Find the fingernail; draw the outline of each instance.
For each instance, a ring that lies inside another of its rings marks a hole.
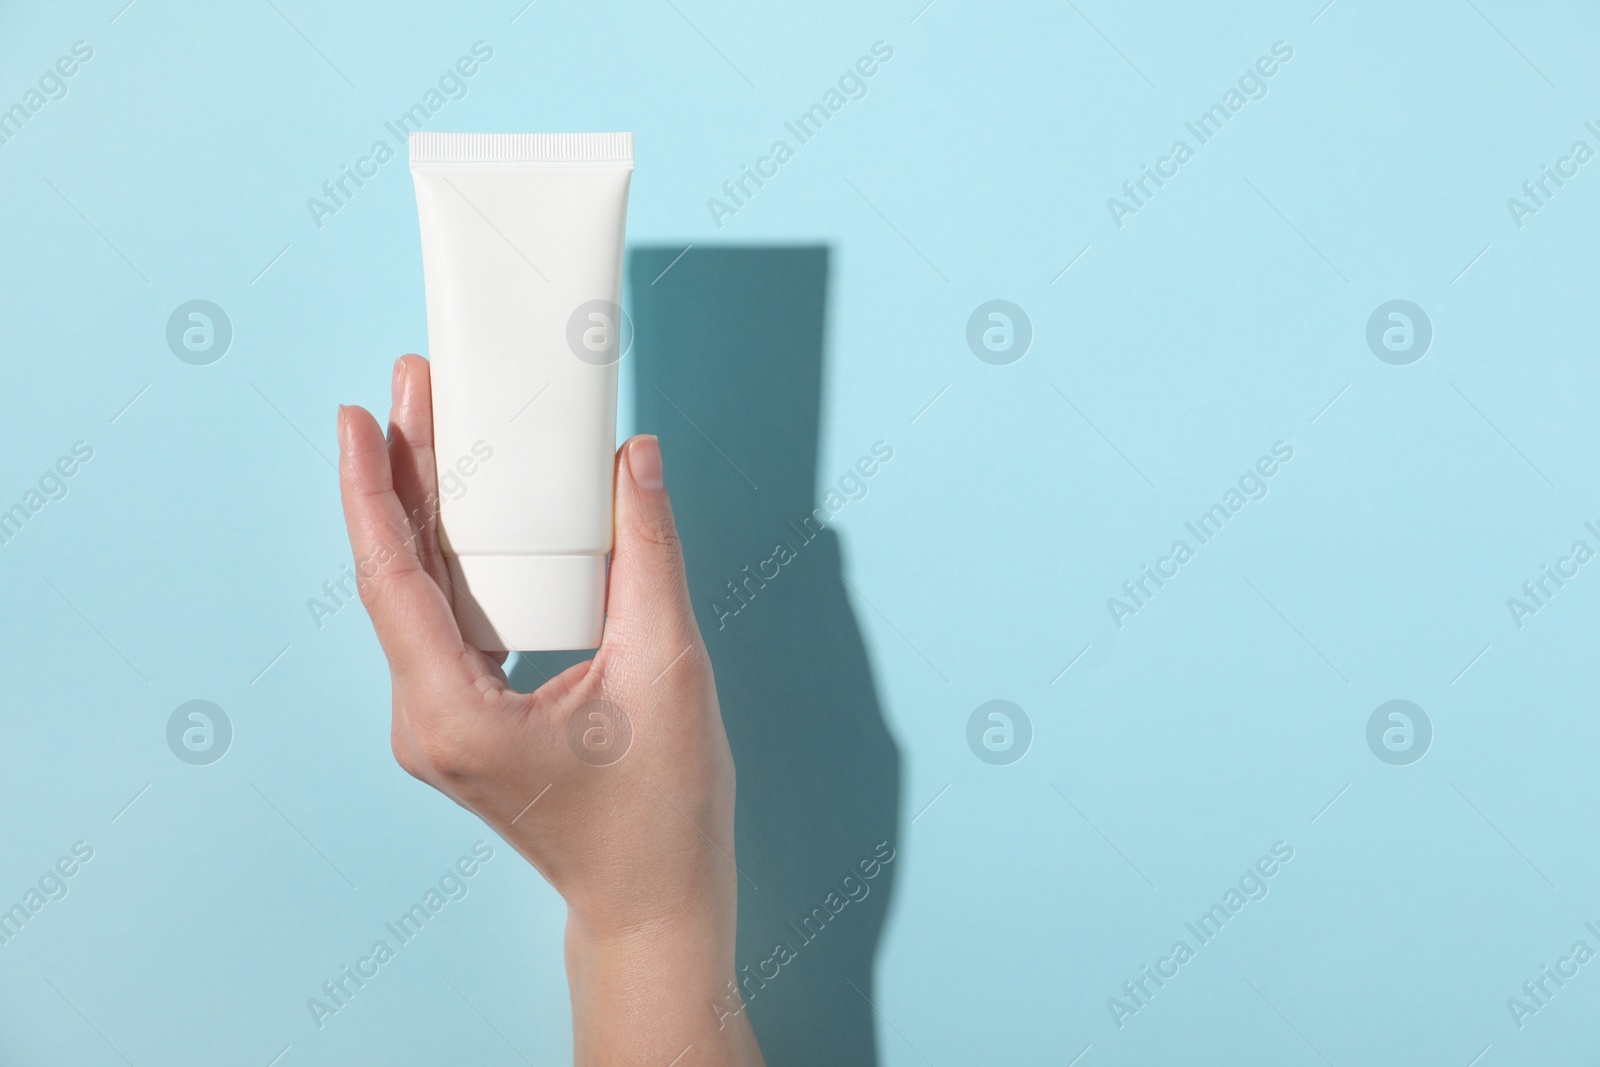
[[[404,357],[396,358],[392,369],[391,384],[392,399],[395,404],[399,403],[403,392],[405,369]]]
[[[635,439],[628,449],[628,462],[631,475],[638,486],[648,490],[658,490],[664,487],[664,472],[662,455],[658,438],[652,435],[644,435]]]

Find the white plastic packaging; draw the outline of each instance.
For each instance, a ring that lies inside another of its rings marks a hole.
[[[409,147],[421,229],[441,532],[455,614],[467,644],[489,652],[597,648],[603,628],[608,553],[612,545],[617,362],[628,344],[619,303],[627,199],[633,165],[631,134],[457,134],[412,133]]]

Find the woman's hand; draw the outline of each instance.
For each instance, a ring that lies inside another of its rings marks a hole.
[[[483,818],[545,876],[569,904],[566,953],[574,1009],[575,1058],[579,1064],[672,1063],[692,1045],[689,1064],[761,1064],[753,1033],[732,992],[738,877],[733,858],[734,769],[723,728],[709,659],[692,612],[657,439],[635,436],[617,453],[614,542],[603,644],[591,661],[575,665],[527,695],[509,688],[501,654],[490,655],[465,645],[454,618],[436,524],[438,510],[428,362],[412,354],[396,361],[388,439],[370,413],[358,407],[340,408],[341,491],[362,597],[390,665],[393,693],[392,748],[402,767]]]

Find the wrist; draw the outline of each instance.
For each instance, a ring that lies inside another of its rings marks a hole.
[[[688,914],[618,929],[597,927],[575,910],[569,911],[566,939],[566,960],[573,1003],[575,1064],[629,1061],[669,1063],[693,1046],[696,1063],[748,1067],[762,1062],[734,981],[735,924],[730,910],[719,915],[706,908],[701,914]]]

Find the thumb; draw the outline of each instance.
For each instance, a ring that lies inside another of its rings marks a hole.
[[[630,438],[618,452],[615,482],[615,538],[609,583],[604,643],[629,657],[658,658],[653,646],[672,646],[659,651],[669,660],[700,639],[688,593],[681,543],[664,483],[664,466],[659,439],[649,434]]]

